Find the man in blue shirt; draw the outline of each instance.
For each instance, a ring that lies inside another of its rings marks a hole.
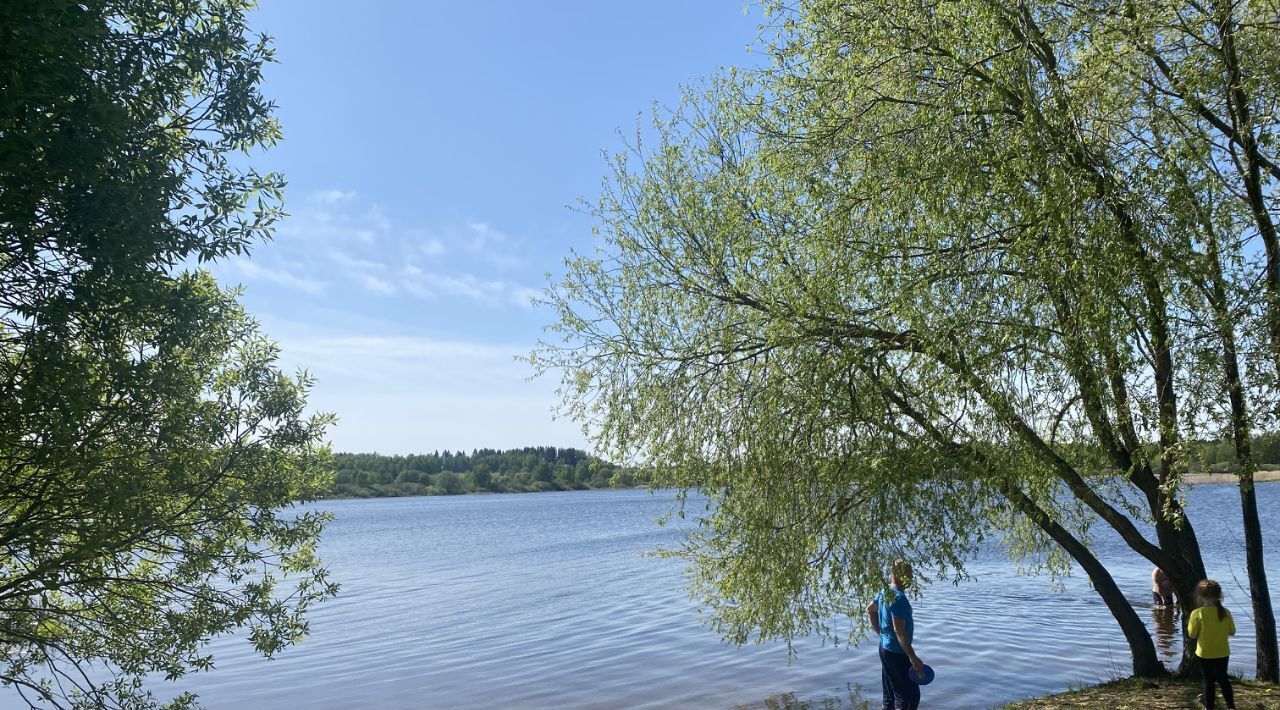
[[[920,687],[908,677],[908,670],[913,667],[917,673],[922,673],[924,664],[912,647],[913,629],[912,609],[905,592],[913,580],[913,568],[908,562],[898,560],[892,566],[890,587],[881,592],[866,608],[869,621],[873,629],[880,637],[879,654],[882,666],[883,710],[915,710],[919,707]]]

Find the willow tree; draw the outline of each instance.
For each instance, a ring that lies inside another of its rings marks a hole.
[[[936,574],[960,574],[972,544],[995,529],[1012,537],[1012,548],[1058,572],[1079,563],[1116,619],[1133,651],[1135,675],[1161,674],[1148,632],[1088,544],[1092,525],[1106,525],[1137,553],[1169,572],[1187,612],[1205,567],[1179,491],[1193,440],[1213,422],[1248,437],[1226,399],[1237,396],[1255,416],[1270,404],[1274,371],[1252,326],[1266,321],[1268,303],[1246,288],[1259,259],[1250,246],[1251,210],[1212,169],[1214,143],[1185,133],[1185,112],[1174,116],[1150,51],[1183,8],[1144,8],[1142,21],[1111,8],[1051,3],[929,2],[812,2],[777,7],[771,68],[731,74],[657,123],[657,147],[618,157],[612,186],[596,208],[605,245],[593,256],[572,259],[564,283],[550,294],[565,339],[538,352],[540,360],[564,368],[568,412],[594,423],[601,444],[622,455],[641,454],[667,471],[671,485],[711,490],[716,504],[688,551],[715,622],[734,639],[813,632],[879,584],[884,559],[907,553]]]
[[[1263,545],[1253,478],[1252,431],[1276,425],[1275,373],[1280,371],[1280,241],[1275,223],[1275,190],[1280,184],[1280,158],[1277,154],[1277,103],[1280,98],[1275,79],[1280,73],[1280,6],[1273,2],[1215,2],[1206,4],[1161,3],[1153,7],[1128,2],[1113,10],[1125,18],[1118,24],[1131,48],[1147,62],[1139,78],[1144,88],[1146,109],[1157,129],[1132,141],[1160,169],[1168,214],[1178,220],[1178,229],[1192,235],[1206,268],[1198,276],[1206,314],[1211,314],[1218,352],[1213,354],[1219,412],[1208,413],[1234,445],[1245,534],[1246,558],[1257,637],[1257,676],[1280,683],[1280,653],[1264,564]],[[1254,317],[1247,330],[1238,328],[1237,314],[1249,310]],[[1245,396],[1250,391],[1271,393],[1260,401]],[[1248,292],[1258,290],[1262,304]],[[1250,368],[1250,360],[1263,362]]]
[[[279,211],[280,178],[237,167],[233,155],[273,142],[279,133],[268,103],[257,89],[261,65],[271,57],[268,42],[246,31],[246,2],[56,1],[17,0],[0,4],[0,680],[34,707],[144,707],[161,702],[141,682],[150,673],[173,679],[213,664],[205,646],[211,637],[241,629],[255,649],[270,656],[306,634],[306,608],[336,591],[313,553],[322,517],[285,510],[292,501],[314,497],[328,488],[327,450],[321,442],[328,417],[304,415],[308,378],[286,376],[275,367],[277,350],[227,292],[205,274],[181,266],[240,252],[266,236]],[[195,701],[185,693],[170,704],[183,707]]]

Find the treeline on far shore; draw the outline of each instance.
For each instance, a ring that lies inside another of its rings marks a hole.
[[[477,449],[470,452],[439,451],[427,454],[387,456],[375,453],[337,453],[332,457],[335,471],[334,485],[329,498],[349,498],[577,490],[644,486],[649,484],[651,473],[648,469],[620,466],[574,448],[526,447],[512,450]],[[1188,463],[1188,472],[1232,472],[1237,469],[1233,444],[1229,441],[1198,441]],[[1256,464],[1264,468],[1280,467],[1280,433],[1267,433],[1254,436],[1252,455]]]
[[[649,483],[649,471],[641,469],[619,466],[577,449],[550,447],[528,447],[511,450],[476,449],[470,453],[445,451],[427,454],[390,456],[373,453],[336,453],[333,457],[335,476],[331,498],[349,498],[575,490],[643,486]]]
[[[1192,473],[1226,473],[1239,471],[1234,444],[1231,440],[1206,441],[1197,441],[1197,455],[1192,457],[1188,464],[1188,471]],[[1251,442],[1251,458],[1256,466],[1266,469],[1274,468],[1280,465],[1280,433],[1271,432],[1253,435]]]

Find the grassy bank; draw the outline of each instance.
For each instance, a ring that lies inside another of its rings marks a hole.
[[[1153,681],[1140,681],[1132,679],[1123,679],[1062,693],[1018,702],[1003,706],[1002,710],[1051,710],[1085,708],[1106,708],[1110,710],[1179,710],[1202,707],[1197,698],[1201,691],[1200,680],[1190,681],[1167,680]],[[1280,710],[1280,685],[1232,679],[1237,710],[1255,709]],[[1225,707],[1219,692],[1216,707]]]

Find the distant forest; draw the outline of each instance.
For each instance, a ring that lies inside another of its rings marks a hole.
[[[335,483],[329,498],[351,498],[574,490],[644,486],[649,484],[651,472],[646,469],[618,466],[576,448],[528,447],[514,450],[477,449],[470,453],[445,451],[418,455],[390,456],[373,453],[334,453]],[[1227,441],[1199,441],[1188,467],[1190,472],[1227,472],[1235,470],[1233,446]],[[1280,465],[1280,434],[1269,433],[1256,436],[1253,441],[1254,458],[1263,469]]]
[[[331,497],[337,498],[442,495],[493,492],[528,492],[644,486],[650,482],[648,470],[619,466],[573,448],[527,447],[510,450],[477,449],[470,453],[445,451],[419,455],[389,456],[372,453],[334,453],[335,482]]]
[[[1227,440],[1197,442],[1199,456],[1194,456],[1189,463],[1189,470],[1194,473],[1203,472],[1233,472],[1237,470],[1233,443]],[[1273,469],[1280,465],[1280,432],[1254,434],[1251,443],[1251,454],[1255,465],[1263,469]]]

